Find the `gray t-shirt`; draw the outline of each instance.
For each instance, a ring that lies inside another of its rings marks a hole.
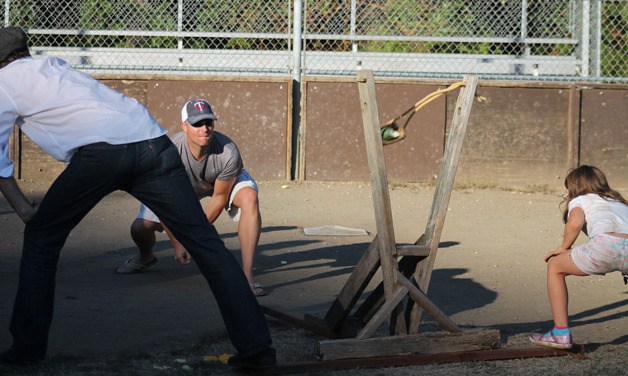
[[[196,160],[189,150],[185,137],[185,132],[180,132],[170,137],[178,150],[185,168],[188,176],[199,199],[205,197],[213,195],[215,180],[228,180],[237,177],[243,169],[243,163],[238,149],[235,143],[228,137],[218,132],[214,131],[208,153],[202,160]]]

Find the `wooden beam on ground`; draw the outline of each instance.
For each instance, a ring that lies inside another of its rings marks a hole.
[[[385,357],[377,357],[358,359],[343,359],[339,360],[284,363],[262,372],[256,372],[255,375],[275,375],[286,374],[309,373],[339,370],[362,369],[370,369],[388,367],[398,367],[431,364],[440,364],[470,361],[490,361],[546,357],[567,356],[585,357],[584,346],[578,345],[569,350],[554,349],[545,347],[510,348],[445,353],[395,356]]]
[[[500,332],[496,329],[475,329],[455,333],[441,332],[427,333],[399,336],[375,337],[362,340],[357,339],[319,340],[318,351],[319,358],[323,360],[332,360],[343,359],[416,354],[431,354],[461,351],[468,351],[483,350],[499,348],[500,342]]]

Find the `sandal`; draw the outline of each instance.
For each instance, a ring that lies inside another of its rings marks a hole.
[[[531,342],[536,345],[549,347],[561,349],[568,349],[572,348],[572,339],[571,334],[555,335],[551,329],[548,333],[544,334],[535,334],[530,337]]]
[[[258,297],[260,296],[264,296],[267,294],[266,293],[263,289],[261,284],[260,283],[252,282],[254,283],[249,283],[251,290],[254,296]]]
[[[137,259],[136,256],[134,256],[128,259],[115,270],[115,273],[120,274],[133,274],[138,273],[152,266],[157,263],[158,259],[155,257],[148,262],[142,262]]]

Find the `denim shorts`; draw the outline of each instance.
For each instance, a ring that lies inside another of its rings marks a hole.
[[[571,258],[574,263],[579,269],[588,274],[592,274],[603,275],[610,272],[619,271],[624,275],[628,274],[628,239],[618,237],[605,234],[601,234],[592,238],[585,244],[573,247],[571,254]]]

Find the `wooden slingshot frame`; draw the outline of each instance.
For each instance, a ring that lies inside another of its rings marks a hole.
[[[303,321],[264,306],[264,313],[332,339],[319,342],[319,357],[323,360],[335,361],[414,354],[458,354],[462,352],[491,351],[500,346],[500,331],[495,329],[479,329],[463,330],[426,296],[435,261],[471,110],[478,82],[477,77],[472,75],[465,76],[463,81],[429,95],[399,117],[388,122],[385,126],[389,126],[412,111],[412,115],[420,108],[445,92],[460,88],[443,158],[438,175],[431,210],[425,231],[413,245],[396,246],[383,149],[383,143],[375,92],[373,72],[369,70],[360,70],[357,76],[375,214],[377,233],[323,319],[305,314]],[[422,312],[432,317],[445,331],[418,334]],[[350,317],[352,311],[372,278],[381,267],[382,281],[366,298]],[[373,337],[376,331],[385,321],[389,321],[388,330],[389,336]],[[357,320],[362,328],[356,331],[352,328]]]
[[[458,338],[465,335],[456,323],[439,309],[426,295],[450,196],[477,84],[476,76],[467,76],[463,81],[429,95],[417,103],[409,110],[384,125],[389,126],[410,113],[414,114],[422,107],[444,93],[461,88],[437,181],[436,190],[429,220],[424,234],[413,245],[397,247],[395,240],[382,137],[376,100],[373,72],[369,70],[360,70],[357,77],[374,205],[377,233],[324,318],[320,319],[306,314],[302,321],[263,306],[266,313],[330,338],[339,338],[347,335],[347,319],[367,286],[377,271],[381,266],[382,282],[363,302],[353,316],[365,324],[354,338],[319,342],[319,350],[324,360],[373,356],[371,352],[376,351],[378,356],[412,352],[407,341],[399,341],[402,336],[409,340],[408,334],[417,334],[422,311],[426,312],[449,333],[455,334],[458,342],[468,343]],[[472,331],[473,342],[481,342],[479,346],[472,345],[472,349],[485,349],[493,347],[499,342],[499,331],[493,330],[488,332]],[[382,346],[374,345],[372,336],[387,318],[389,322],[389,331],[392,336],[377,340]],[[409,119],[399,128],[403,132]],[[470,346],[463,346],[460,350],[468,350]]]
[[[350,313],[378,268],[381,268],[382,282],[363,302],[353,316],[365,324],[353,340],[329,341],[321,342],[319,350],[324,358],[335,359],[346,356],[368,356],[370,350],[389,355],[405,353],[412,348],[411,341],[434,347],[434,341],[416,340],[421,317],[424,311],[452,336],[444,335],[433,339],[441,343],[450,342],[445,346],[450,350],[488,349],[499,345],[499,330],[462,331],[458,325],[435,305],[426,295],[436,256],[456,172],[478,81],[475,76],[470,76],[446,89],[430,94],[401,116],[387,123],[389,125],[410,112],[415,113],[422,107],[444,93],[461,87],[438,176],[431,211],[425,231],[413,245],[398,247],[395,241],[392,215],[376,98],[373,73],[368,70],[360,70],[358,74],[358,84],[373,197],[377,234],[327,313],[323,322],[335,333],[341,332]],[[367,346],[358,346],[361,340],[372,339],[375,332],[388,318],[389,332],[395,341],[383,339],[375,341],[371,340]],[[375,342],[381,342],[383,346],[377,346]],[[461,341],[462,336],[470,337]],[[399,346],[391,346],[396,341]],[[417,349],[424,352],[428,349]]]

